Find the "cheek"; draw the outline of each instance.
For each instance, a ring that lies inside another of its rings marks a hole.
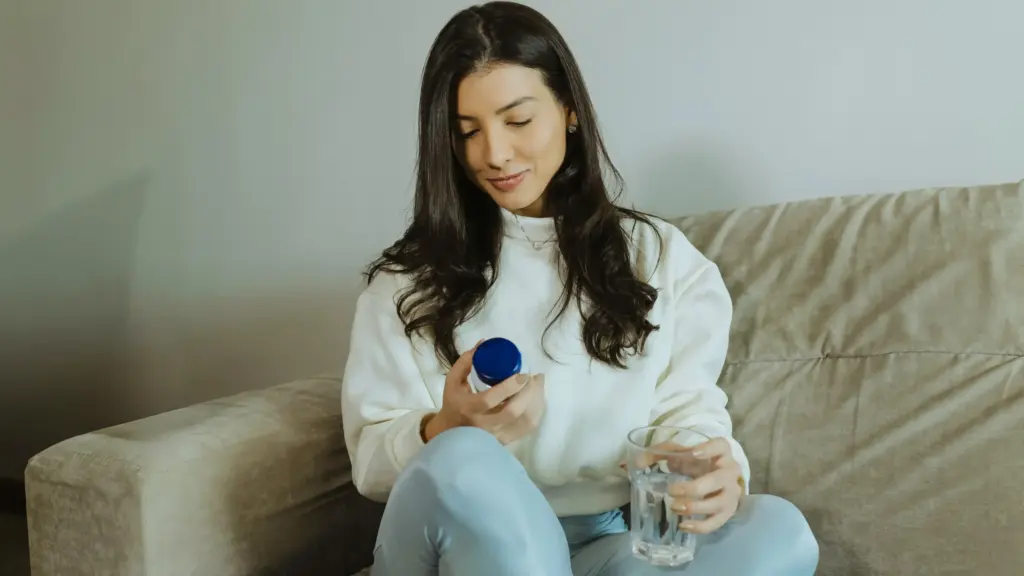
[[[560,132],[550,130],[542,131],[538,130],[524,138],[521,149],[521,155],[533,161],[537,166],[548,172],[554,172],[561,164],[564,158],[565,150],[565,137]]]
[[[474,173],[487,168],[484,153],[483,147],[478,144],[477,140],[471,140],[464,143],[460,144],[463,148],[463,166],[469,173]]]

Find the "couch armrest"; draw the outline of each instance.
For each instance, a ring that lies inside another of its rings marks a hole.
[[[47,449],[30,460],[26,473],[32,574],[39,576],[105,575],[110,576],[232,575],[314,573],[329,565],[331,573],[349,574],[367,562],[375,530],[375,506],[357,496],[350,482],[350,468],[341,428],[339,382],[333,378],[304,380],[208,402],[72,438]]]

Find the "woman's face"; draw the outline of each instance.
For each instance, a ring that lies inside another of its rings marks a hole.
[[[459,85],[457,96],[457,124],[456,145],[464,146],[461,156],[469,177],[500,206],[517,214],[536,217],[544,215],[544,191],[564,160],[566,145],[566,133],[570,123],[575,123],[575,118],[546,85],[541,72],[528,67],[506,64],[487,67],[466,77]]]

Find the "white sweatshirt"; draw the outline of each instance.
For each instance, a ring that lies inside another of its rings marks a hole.
[[[663,221],[655,221],[662,238],[660,264],[658,239],[649,226],[627,222],[623,224],[633,237],[636,271],[660,293],[648,319],[660,329],[652,333],[642,356],[629,357],[627,370],[617,369],[590,358],[581,340],[579,311],[573,303],[541,342],[562,290],[555,242],[534,246],[554,236],[553,220],[522,218],[503,211],[505,237],[501,247],[498,278],[479,313],[455,331],[458,351],[467,350],[483,338],[502,336],[518,344],[532,373],[545,373],[546,411],[537,431],[508,447],[544,494],[558,516],[591,514],[614,509],[629,501],[628,481],[619,466],[625,459],[625,437],[631,429],[652,424],[667,424],[694,428],[711,437],[727,437],[749,485],[749,465],[740,445],[734,441],[725,393],[716,385],[726,355],[732,310],[730,298],[717,267],[692,246],[679,230]],[[441,408],[445,371],[436,358],[432,343],[420,337],[407,338],[395,309],[395,296],[408,281],[395,275],[379,274],[358,299],[342,390],[344,433],[352,465],[352,479],[360,494],[384,502],[403,467],[424,447],[419,428],[422,417]]]

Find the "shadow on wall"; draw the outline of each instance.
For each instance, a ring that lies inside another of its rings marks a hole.
[[[162,405],[148,407],[149,412],[162,411],[256,388],[260,388],[318,375],[340,376],[344,366],[354,306],[361,286],[354,281],[345,283],[329,280],[304,279],[258,295],[235,293],[191,303],[187,311],[174,321],[169,320],[157,326],[162,332],[175,334],[174,353],[160,354],[160,362],[175,361],[177,366],[152,366],[154,372],[142,378],[148,383],[157,382],[171,373],[178,373],[178,379],[168,383],[174,390],[160,390]]]
[[[0,246],[0,477],[20,477],[30,456],[64,438],[114,423],[110,418],[129,411],[122,405],[130,401],[131,391],[124,372],[130,293],[139,224],[149,178],[142,174],[112,185],[49,217]]]

